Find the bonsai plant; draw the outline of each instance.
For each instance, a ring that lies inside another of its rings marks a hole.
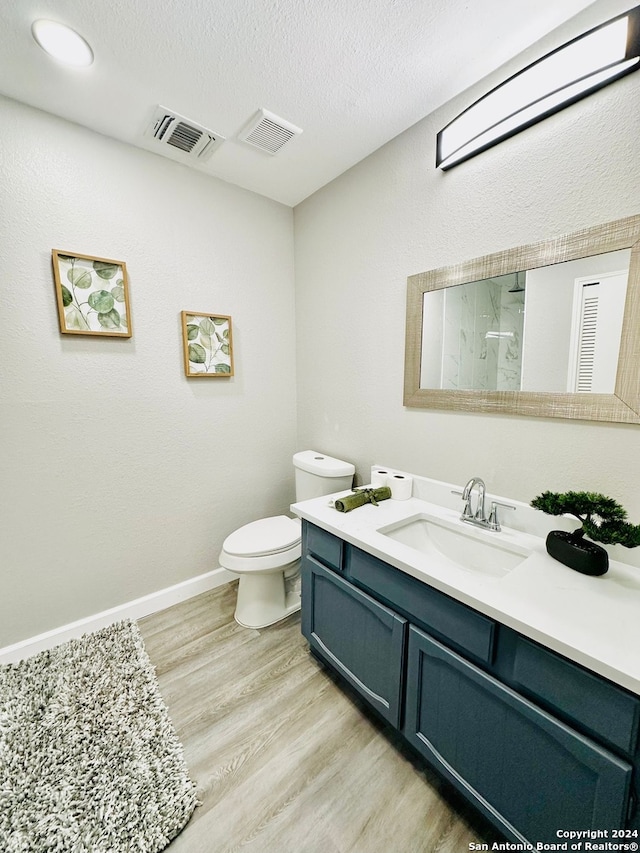
[[[614,500],[599,493],[570,491],[565,493],[557,493],[546,491],[532,501],[531,506],[548,514],[557,516],[567,514],[573,515],[581,522],[581,526],[572,532],[554,530],[549,533],[546,540],[547,551],[550,555],[564,564],[582,573],[592,575],[603,575],[608,569],[608,555],[605,549],[584,537],[607,544],[621,544],[628,548],[640,546],[640,525],[628,524],[626,510]]]

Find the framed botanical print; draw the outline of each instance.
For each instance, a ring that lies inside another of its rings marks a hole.
[[[181,315],[182,321],[184,364],[186,377],[212,377],[217,378],[232,377],[234,372],[231,316],[197,312],[183,311]]]
[[[125,262],[58,250],[52,250],[52,260],[60,327],[61,333],[68,334],[128,337],[132,336],[127,273]]]

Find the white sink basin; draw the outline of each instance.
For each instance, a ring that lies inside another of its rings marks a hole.
[[[500,532],[489,531],[474,527],[458,520],[449,520],[425,513],[421,513],[378,529],[380,533],[425,555],[431,555],[440,559],[444,558],[458,568],[496,578],[503,577],[527,558],[531,552],[527,547],[511,540]]]

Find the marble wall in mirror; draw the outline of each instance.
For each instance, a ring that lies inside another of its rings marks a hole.
[[[405,406],[485,411],[640,423],[640,216],[628,218],[547,241],[502,252],[410,277],[408,283],[405,371]]]

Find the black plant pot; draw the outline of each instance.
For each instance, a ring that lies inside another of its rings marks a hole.
[[[581,573],[593,576],[600,576],[607,572],[609,563],[607,551],[602,547],[584,538],[581,529],[572,533],[558,530],[550,531],[546,539],[546,547],[550,556],[567,566]]]

